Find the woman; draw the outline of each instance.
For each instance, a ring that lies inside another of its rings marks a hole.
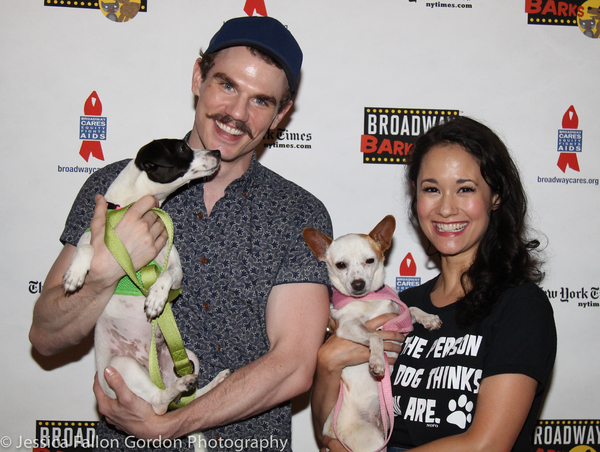
[[[415,144],[408,172],[412,193],[411,211],[413,221],[428,240],[430,249],[439,255],[441,273],[431,281],[399,294],[406,304],[440,316],[444,324],[439,330],[429,331],[417,324],[407,339],[395,364],[392,380],[395,410],[395,426],[387,451],[530,451],[532,433],[554,362],[556,350],[556,333],[551,305],[543,291],[536,284],[543,278],[533,254],[540,242],[525,238],[526,199],[518,172],[503,142],[487,127],[469,118],[460,117],[430,129]],[[369,360],[367,348],[338,338],[333,335],[320,349],[312,400],[315,428],[319,437],[324,423],[335,402],[342,368]],[[323,443],[332,451],[345,450],[335,439],[323,438]],[[375,318],[367,326],[376,330],[387,318]],[[398,340],[394,333],[380,332],[384,340]],[[398,351],[395,345],[388,343],[387,349]]]

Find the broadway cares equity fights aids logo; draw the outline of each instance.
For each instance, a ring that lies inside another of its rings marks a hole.
[[[402,262],[399,268],[399,272],[400,276],[396,278],[396,291],[399,293],[411,287],[415,287],[421,285],[421,278],[416,276],[417,271],[417,267],[413,257],[409,251],[405,257]]]
[[[104,162],[104,157],[101,142],[107,139],[107,118],[102,115],[102,104],[95,90],[93,91],[84,103],[83,111],[84,115],[79,117],[79,139],[82,140],[79,155],[88,163],[91,157]],[[84,173],[89,174],[94,172],[100,168],[87,166],[64,166],[58,165],[58,173]]]
[[[558,131],[557,147],[558,155],[556,162],[557,166],[564,175],[548,177],[538,176],[538,183],[545,183],[569,185],[578,185],[599,186],[599,178],[584,177],[578,174],[574,176],[572,172],[581,173],[581,164],[580,160],[583,150],[583,130],[579,130],[579,118],[574,106],[572,104],[563,115],[562,120],[562,126]]]
[[[399,108],[364,108],[364,133],[361,137],[361,143],[360,150],[363,155],[363,163],[382,164],[405,164],[417,137],[432,127],[450,120],[459,114],[458,110]]]
[[[528,23],[535,25],[544,25],[577,26],[584,35],[590,38],[600,38],[600,0],[570,0],[566,1],[548,0],[526,0],[525,5],[525,11],[528,16]]]
[[[104,160],[101,144],[100,140],[106,140],[107,128],[107,118],[101,116],[102,110],[102,104],[95,90],[93,91],[84,104],[84,116],[80,116],[80,128],[79,137],[82,141],[80,152],[81,157],[87,162],[91,155],[99,160]]]

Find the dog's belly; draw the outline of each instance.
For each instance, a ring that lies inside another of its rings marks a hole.
[[[147,320],[144,310],[144,297],[121,295],[117,295],[112,297],[96,324],[95,337],[96,353],[108,361],[113,356],[126,356],[134,359],[147,369],[152,333],[152,324]],[[157,334],[157,347],[159,351],[164,341],[161,334]]]

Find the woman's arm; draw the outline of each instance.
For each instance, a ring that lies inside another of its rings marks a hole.
[[[416,452],[442,451],[449,452],[477,451],[494,452],[511,451],[526,420],[534,398],[538,384],[536,380],[523,374],[498,374],[482,380],[476,406],[473,422],[467,431],[461,434],[440,439],[410,450]]]

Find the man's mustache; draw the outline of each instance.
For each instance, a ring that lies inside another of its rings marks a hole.
[[[209,119],[218,121],[223,124],[228,124],[233,123],[234,127],[240,130],[245,133],[249,136],[251,140],[254,139],[254,135],[250,129],[244,121],[236,120],[229,115],[215,113],[217,114],[206,115]]]

